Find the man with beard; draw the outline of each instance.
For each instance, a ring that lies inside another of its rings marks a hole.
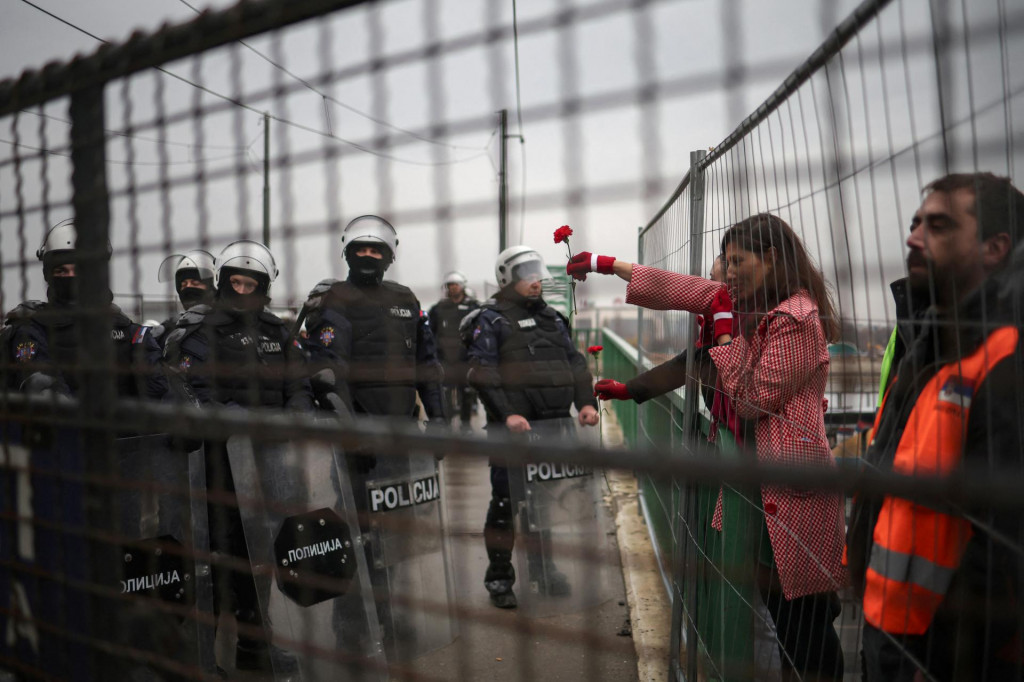
[[[208,251],[197,249],[184,254],[174,254],[165,259],[158,270],[158,282],[173,282],[176,292],[184,310],[187,311],[199,304],[211,304],[214,299],[214,277],[215,267],[214,258]],[[154,329],[153,333],[161,347],[169,335],[177,326],[178,314],[173,314]]]
[[[446,296],[429,309],[428,318],[437,339],[439,355],[444,368],[445,382],[444,394],[446,399],[448,416],[452,416],[457,406],[459,411],[461,431],[471,431],[470,421],[476,397],[475,392],[466,385],[466,346],[462,343],[459,331],[459,324],[465,316],[479,307],[480,303],[466,293],[467,280],[460,272],[454,271],[445,276],[444,286]]]
[[[47,287],[47,301],[26,301],[7,314],[0,338],[7,387],[32,392],[51,392],[68,397],[77,397],[81,381],[80,368],[86,361],[79,344],[78,322],[90,312],[82,308],[78,300],[78,280],[76,275],[77,233],[72,220],[65,220],[49,230],[36,255],[43,263],[43,272]],[[117,397],[141,397],[159,399],[166,393],[167,383],[159,369],[160,349],[147,327],[132,322],[118,307],[111,304],[112,325],[110,342],[114,345],[115,381]]]
[[[477,389],[487,414],[489,433],[525,434],[546,420],[559,420],[564,426],[575,403],[580,425],[592,426],[598,423],[592,376],[586,362],[571,340],[567,321],[543,300],[543,281],[548,275],[539,253],[527,246],[514,246],[499,254],[494,271],[501,290],[464,324],[471,332],[468,383]],[[492,604],[500,608],[514,608],[519,604],[512,588],[516,579],[512,558],[515,536],[508,467],[502,462],[491,461],[492,496],[485,523],[484,534],[489,563],[484,579]],[[539,552],[531,552],[530,570],[545,579],[530,576],[546,596],[567,595],[571,589],[565,576],[552,566],[534,566],[532,560]],[[572,438],[573,434],[566,428],[561,437]]]
[[[164,351],[175,395],[187,396],[202,405],[212,404],[249,409],[269,408],[305,412],[313,411],[312,395],[301,350],[292,340],[283,321],[268,310],[270,285],[279,274],[272,254],[262,243],[242,239],[225,247],[216,259],[216,294],[212,305],[197,304],[180,316],[177,329],[168,336]],[[237,670],[260,670],[286,674],[299,669],[293,656],[270,644],[267,637],[252,636],[253,628],[267,625],[251,572],[220,568],[214,563],[215,614],[225,607],[233,608],[237,622],[250,627],[240,631],[236,645],[235,666]],[[219,494],[220,500],[208,503],[211,549],[250,564],[241,517],[235,495],[235,484],[224,442],[209,442],[206,460],[207,488]]]
[[[875,469],[925,477],[1020,471],[1024,406],[1020,393],[1023,361],[1019,323],[998,299],[1006,277],[1013,274],[1006,267],[1024,221],[1024,196],[1007,179],[985,173],[947,175],[929,184],[909,230],[905,300],[918,305],[899,320],[893,364],[865,459]],[[893,496],[857,496],[847,537],[847,558],[854,584],[862,598],[865,621],[863,643],[866,678],[870,681],[927,679],[950,680],[1021,680],[1020,626],[1021,526],[1019,516],[976,505],[921,505]]]

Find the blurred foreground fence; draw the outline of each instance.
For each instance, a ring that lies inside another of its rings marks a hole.
[[[459,139],[427,160],[431,174],[404,179],[433,191],[425,205],[399,212],[402,219],[439,226],[433,250],[442,264],[459,240],[449,218],[493,215],[491,196],[454,199],[453,150],[483,156],[488,149],[461,138],[494,131],[493,116],[447,116],[438,63],[450,51],[511,40],[513,30],[489,4],[487,26],[468,37],[439,39],[433,2],[424,1],[423,45],[407,52],[383,54],[383,19],[375,8],[357,17],[368,42],[357,66],[334,68],[332,13],[361,1],[250,2],[0,84],[0,119],[12,138],[0,160],[0,240],[4,310],[40,291],[33,251],[47,227],[72,214],[78,231],[76,329],[70,359],[53,358],[56,369],[76,379],[71,400],[44,386],[29,396],[13,380],[12,362],[33,356],[34,346],[4,349],[0,543],[0,666],[25,679],[100,679],[142,671],[160,678],[217,678],[213,574],[218,566],[253,576],[262,600],[274,605],[275,643],[298,654],[306,679],[439,679],[491,676],[494,662],[474,663],[476,637],[489,627],[516,636],[514,676],[534,680],[547,665],[533,645],[541,639],[584,648],[577,671],[586,679],[620,679],[630,648],[608,632],[563,629],[535,619],[500,620],[488,606],[451,601],[454,587],[483,581],[481,561],[461,568],[449,558],[481,555],[479,541],[451,550],[451,535],[478,535],[486,500],[454,499],[432,505],[447,479],[486,480],[486,458],[587,469],[634,469],[674,610],[668,666],[676,679],[768,679],[780,672],[779,651],[750,571],[765,548],[757,525],[765,512],[753,490],[766,483],[853,495],[890,493],[926,504],[986,505],[1022,513],[1021,480],[992,472],[952,479],[914,479],[853,467],[826,471],[757,463],[720,429],[715,445],[708,444],[709,420],[692,371],[686,389],[646,402],[613,405],[630,448],[610,451],[592,445],[424,434],[412,422],[339,424],[304,415],[193,408],[127,398],[117,388],[126,371],[112,357],[110,289],[137,292],[166,254],[260,235],[261,177],[248,166],[252,143],[240,117],[275,108],[275,121],[312,134],[315,143],[281,134],[270,168],[280,173],[280,216],[272,233],[281,243],[284,298],[295,299],[312,283],[311,250],[331,275],[341,266],[322,244],[338,245],[344,193],[365,189],[340,177],[372,177],[383,214],[395,205],[394,153],[412,140]],[[835,290],[845,343],[835,350],[828,417],[836,437],[859,431],[877,408],[876,359],[896,320],[886,285],[902,273],[905,231],[926,181],[950,171],[990,170],[1013,177],[1019,160],[1024,16],[1012,3],[866,1],[774,95],[718,147],[691,156],[691,171],[639,238],[640,263],[680,272],[707,275],[725,228],[754,212],[776,212],[796,229]],[[568,542],[554,559],[576,579],[569,599],[529,604],[545,586],[520,565],[524,612],[595,608],[617,569],[594,490],[567,484],[546,507],[523,501],[526,548],[546,548],[559,533],[553,514],[600,532],[600,542]],[[427,63],[429,126],[370,133],[341,152],[327,106],[332,86],[347,79],[372,78],[375,125],[381,125],[388,95],[382,73]],[[601,375],[623,380],[694,345],[689,314],[643,310],[636,349],[610,330],[589,332],[585,342],[604,345]],[[685,79],[659,88],[642,83],[589,100],[576,96],[573,59],[559,60],[563,101],[535,112],[539,120],[568,121],[566,176],[584,166],[576,115],[688,91]],[[300,48],[312,54],[310,80],[285,81],[281,71],[247,82],[238,42],[269,31],[271,56]],[[635,12],[641,66],[648,64],[649,3],[609,1],[541,17],[528,30],[570,32],[576,21]],[[240,565],[211,549],[206,502],[239,507],[253,565]],[[586,192],[573,184],[544,194],[539,205],[570,209],[660,187],[656,168],[640,181]],[[220,498],[197,454],[218,444],[235,469],[237,502]],[[406,462],[390,479],[349,480],[344,451],[374,452],[383,461]],[[849,677],[857,675],[860,615],[848,598],[840,621]],[[374,501],[413,509],[394,525],[367,526],[365,504]],[[194,87],[191,97],[170,92],[161,67],[182,59]],[[189,171],[176,171],[166,148],[176,134],[189,137]],[[149,167],[135,157],[140,144],[157,140],[160,158]],[[445,667],[430,655],[458,638],[464,645]],[[504,84],[508,72],[497,57],[488,63],[489,84]],[[461,504],[469,509],[467,526],[440,532]],[[722,488],[723,530],[713,531],[710,519]],[[287,119],[289,106],[310,114],[317,124]],[[150,314],[133,292],[125,309]],[[656,136],[645,137],[645,153],[658,154]],[[229,94],[209,95],[207,75]],[[300,107],[296,98],[324,88]],[[448,455],[440,469],[429,452]],[[378,585],[381,574],[403,579]]]

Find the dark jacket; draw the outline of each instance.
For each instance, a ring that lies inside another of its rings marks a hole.
[[[165,346],[165,359],[172,373],[172,383],[182,380],[201,405],[213,403],[228,406],[280,408],[308,411],[312,409],[312,396],[302,351],[297,341],[291,340],[289,331],[282,320],[268,311],[245,312],[199,305],[182,314],[175,330],[168,336]]]
[[[992,511],[980,503],[971,509],[949,508],[942,511],[965,516],[973,525],[973,535],[930,630],[937,638],[959,630],[966,634],[950,638],[978,635],[971,654],[989,658],[1013,638],[1020,613],[1021,559],[1005,542],[1017,547],[1024,544],[1020,514]],[[1008,311],[997,304],[997,294],[1003,283],[993,276],[958,308],[955,317],[942,317],[932,308],[901,321],[901,334],[906,331],[910,342],[890,379],[888,391],[873,440],[864,458],[867,466],[890,471],[900,439],[923,388],[940,369],[976,351],[994,328],[1013,323]],[[1004,471],[1020,476],[1024,438],[1024,352],[1019,344],[1016,353],[998,363],[979,386],[973,387],[960,470],[997,474]],[[855,588],[862,593],[875,524],[882,502],[881,498],[859,495],[854,502],[847,538],[847,558]],[[943,336],[939,331],[949,324],[956,324],[955,340]],[[946,666],[935,658],[929,664],[934,671]],[[936,649],[936,657],[952,655]]]
[[[82,309],[37,301],[26,301],[7,314],[3,333],[4,372],[7,376],[5,383],[9,388],[19,389],[33,373],[52,379],[52,390],[70,397],[78,396],[80,377],[77,370],[90,361],[83,355],[79,342],[78,320]],[[125,398],[139,397],[161,399],[167,391],[167,383],[160,366],[161,351],[149,328],[133,322],[117,306],[111,305],[112,326],[111,335],[116,369],[115,384],[118,397]]]
[[[380,285],[359,286],[348,281],[339,281],[313,291],[306,305],[307,348],[310,354],[312,372],[330,368],[340,382],[345,382],[350,395],[346,397],[356,414],[417,417],[415,404],[417,392],[429,419],[444,419],[441,383],[443,376],[429,322],[413,292],[400,284],[385,280]]]
[[[461,339],[459,331],[460,323],[465,316],[480,307],[480,302],[466,296],[458,305],[447,298],[442,299],[429,309],[428,316],[431,328],[436,338],[439,358],[445,367],[446,383],[458,383],[464,381],[464,375],[466,370],[467,350]]]
[[[473,321],[472,339],[469,346],[469,384],[477,389],[487,412],[489,422],[503,423],[510,415],[517,414],[529,420],[569,416],[573,403],[578,410],[588,405],[597,408],[593,394],[593,379],[584,357],[576,348],[571,339],[567,322],[542,300],[531,304],[515,294],[486,303]]]

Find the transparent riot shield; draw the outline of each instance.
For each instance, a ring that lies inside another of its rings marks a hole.
[[[387,679],[384,654],[353,496],[344,462],[329,445],[311,442],[291,443],[253,443],[249,437],[236,436],[228,439],[227,450],[250,558],[264,614],[272,630],[272,642],[296,655],[303,680],[377,681]]]
[[[163,676],[167,674],[160,666],[161,661],[208,673],[215,672],[212,584],[209,560],[209,531],[205,493],[204,449],[187,452],[181,447],[174,447],[166,434],[120,439],[116,441],[119,479],[114,488],[115,511],[120,535],[123,579],[117,589],[131,598],[127,602],[123,644],[152,656],[155,662],[147,667]]]
[[[542,458],[532,457],[528,464],[509,468],[509,481],[515,518],[514,562],[516,567],[518,608],[525,616],[538,617],[575,612],[601,604],[613,596],[611,562],[614,549],[608,532],[610,523],[604,510],[601,472],[582,465],[545,462]],[[575,421],[569,418],[532,421],[528,439],[535,448],[546,442],[574,440],[576,436]]]
[[[377,608],[382,627],[388,660],[392,662],[408,661],[452,642],[457,634],[456,621],[451,611],[454,604],[454,581],[451,575],[442,492],[444,488],[437,461],[432,454],[414,454],[379,456],[376,465],[365,479],[364,501],[368,519],[368,553],[371,563],[371,577],[378,592]]]

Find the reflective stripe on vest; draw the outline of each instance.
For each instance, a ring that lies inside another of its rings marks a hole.
[[[917,635],[926,633],[951,583],[973,531],[970,523],[962,518],[934,510],[899,498],[885,497],[873,533],[873,546],[865,578],[864,615],[867,622],[888,633]],[[951,474],[960,465],[972,398],[975,390],[994,366],[1016,350],[1020,332],[1012,327],[1003,327],[993,332],[977,350],[966,358],[943,366],[922,390],[908,419],[893,460],[893,470],[904,475],[939,476]]]

